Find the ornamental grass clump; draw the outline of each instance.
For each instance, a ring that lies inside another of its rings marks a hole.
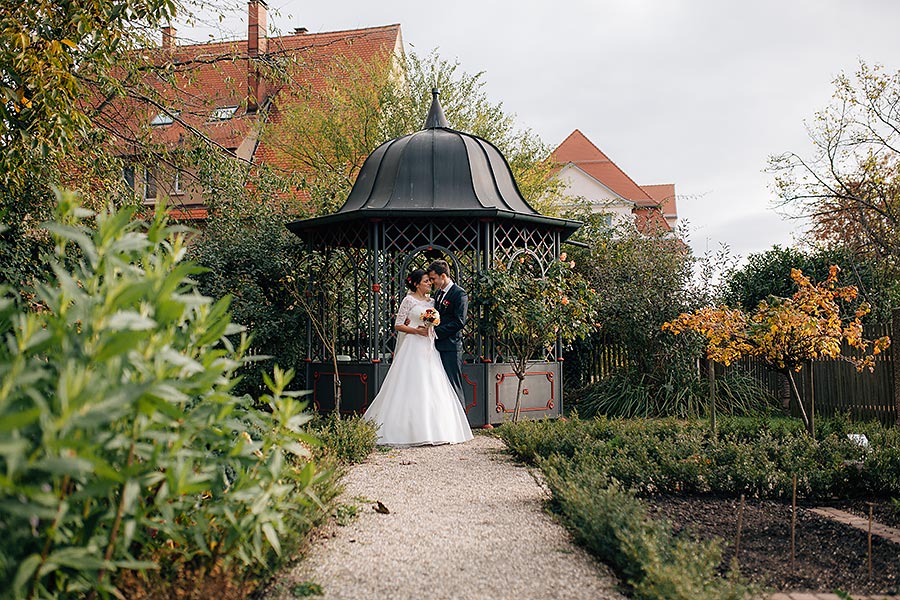
[[[240,597],[291,551],[296,539],[323,511],[319,492],[328,490],[327,476],[317,471],[304,444],[315,443],[304,431],[306,402],[286,388],[293,374],[276,368],[266,382],[269,391],[256,401],[266,410],[253,409],[253,399],[232,395],[235,371],[245,363],[246,337],[230,319],[227,298],[216,301],[198,294],[191,278],[199,269],[186,261],[184,231],[167,224],[162,208],[148,224],[136,220],[133,209],[95,214],[82,210],[73,194],[59,194],[58,218],[47,226],[55,241],[55,254],[48,263],[53,275],[34,289],[38,310],[22,309],[13,290],[0,290],[0,587],[14,598],[142,597],[151,591],[174,598],[183,592],[168,577],[183,571],[192,575],[184,584],[202,598],[207,579]]]

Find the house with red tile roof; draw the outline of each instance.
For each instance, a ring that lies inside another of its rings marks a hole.
[[[302,100],[305,91],[325,85],[324,71],[340,61],[360,61],[389,60],[402,55],[402,39],[399,24],[313,34],[299,27],[290,34],[268,38],[266,25],[267,5],[264,0],[249,0],[246,40],[178,45],[174,27],[163,28],[161,47],[146,49],[138,58],[149,66],[140,93],[111,98],[85,98],[98,111],[94,121],[110,133],[116,153],[124,159],[123,179],[149,206],[166,196],[175,216],[187,219],[205,219],[207,214],[196,166],[188,159],[180,159],[193,144],[202,143],[214,147],[250,169],[261,164],[280,167],[278,155],[259,135],[262,124],[280,122],[287,107]],[[159,152],[148,156],[148,144]]]
[[[564,182],[568,194],[585,199],[591,203],[594,212],[609,214],[610,223],[634,222],[640,231],[645,231],[652,227],[671,232],[677,223],[675,184],[639,185],[581,132],[577,128],[551,153],[551,158],[561,166],[554,176]]]

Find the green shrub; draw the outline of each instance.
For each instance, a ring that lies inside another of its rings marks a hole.
[[[856,430],[866,432],[870,448],[864,449],[837,432],[841,428],[823,420],[821,430],[815,439],[807,435],[800,421],[781,418],[720,418],[716,436],[712,436],[707,422],[699,420],[653,419],[609,419],[601,417],[588,420],[574,418],[567,422],[534,422],[500,428],[499,433],[509,447],[526,460],[533,461],[556,454],[570,459],[578,452],[590,454],[607,475],[639,494],[695,492],[737,495],[742,493],[761,498],[790,498],[794,473],[798,478],[798,494],[805,499],[878,495],[889,497],[900,495],[900,432],[871,423]]]
[[[572,460],[556,455],[538,460],[564,521],[573,532],[577,540],[593,554],[611,566],[632,588],[634,598],[650,600],[706,599],[715,600],[744,598],[748,590],[735,578],[724,579],[718,576],[717,569],[721,561],[721,548],[718,542],[696,542],[684,536],[675,536],[668,523],[650,519],[643,503],[624,490],[618,482],[609,478],[590,456],[579,453]]]
[[[227,337],[241,332],[229,318],[227,298],[216,302],[197,293],[191,278],[198,268],[184,261],[185,237],[166,223],[161,211],[150,224],[135,222],[133,210],[96,214],[94,230],[84,224],[89,215],[72,195],[60,195],[58,221],[49,225],[57,252],[51,262],[54,278],[34,290],[42,310],[23,311],[11,289],[0,292],[0,528],[0,587],[15,597],[82,598],[91,590],[113,594],[116,581],[138,581],[127,574],[135,570],[186,567],[198,575],[190,584],[217,573],[239,583],[262,575],[291,550],[285,546],[323,512],[317,490],[326,490],[328,473],[319,473],[301,442],[314,443],[302,430],[308,418],[299,394],[284,391],[293,373],[277,369],[266,382],[269,392],[258,400],[268,411],[251,410],[252,399],[233,395],[234,373],[245,361],[246,337],[234,348]]]
[[[332,413],[325,415],[318,415],[308,424],[308,430],[321,440],[321,444],[313,448],[313,455],[318,460],[326,458],[333,459],[342,465],[356,464],[365,460],[375,448],[377,440],[377,429],[375,425],[359,416],[341,418]]]

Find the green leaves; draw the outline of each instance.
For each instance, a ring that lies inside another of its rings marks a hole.
[[[286,549],[283,538],[292,528],[302,530],[321,510],[314,490],[318,473],[303,445],[304,403],[285,390],[294,373],[277,369],[269,380],[270,393],[259,400],[272,411],[260,413],[250,408],[251,400],[231,394],[233,373],[244,364],[243,343],[237,348],[223,336],[242,331],[231,322],[228,298],[216,302],[197,293],[189,277],[197,268],[182,262],[182,235],[167,225],[161,212],[149,226],[117,211],[92,215],[94,228],[85,226],[75,197],[61,193],[57,225],[51,227],[59,251],[53,264],[55,277],[40,286],[41,311],[22,311],[6,289],[0,308],[0,440],[0,588],[13,587],[20,596],[70,597],[74,590],[112,589],[123,570],[152,568],[157,560],[210,568],[235,563],[260,574]]]

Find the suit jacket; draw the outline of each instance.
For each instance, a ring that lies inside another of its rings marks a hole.
[[[461,347],[461,332],[466,323],[468,303],[467,293],[461,287],[454,283],[441,300],[440,304],[435,307],[440,314],[441,323],[435,327],[436,340],[434,345],[438,351],[459,351]]]

